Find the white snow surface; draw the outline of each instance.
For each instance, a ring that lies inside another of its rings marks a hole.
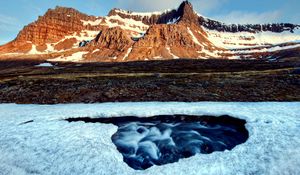
[[[113,16],[105,17],[105,22],[107,23],[102,25],[106,25],[110,28],[116,27],[120,27],[125,30],[128,30],[140,33],[145,33],[145,32],[149,27],[149,26],[145,24],[141,21],[139,21],[129,18],[123,18],[118,15]],[[117,22],[114,21],[119,21],[119,23]]]
[[[123,60],[127,59],[133,48],[131,46],[127,51],[124,57],[123,56]]]
[[[204,27],[203,28],[208,34],[208,38],[211,42],[217,46],[230,49],[241,48],[245,48],[252,47],[248,45],[255,45],[254,47],[260,46],[273,45],[284,43],[292,42],[296,42],[300,40],[300,30],[298,29],[293,33],[286,31],[280,33],[268,32],[250,33],[252,32],[239,32],[235,33],[227,32],[221,32],[214,30],[210,30]]]
[[[201,45],[199,41],[198,40],[190,29],[191,28],[187,27],[188,31],[192,38],[195,44],[196,43],[197,45]]]
[[[274,46],[269,48],[255,49],[246,49],[234,51],[225,51],[225,53],[242,54],[258,53],[269,52],[273,52],[286,50],[298,48],[300,47],[300,44],[293,44],[295,45],[283,46]]]
[[[32,48],[31,49],[28,53],[29,54],[41,54],[41,52],[36,49],[36,45],[32,44]]]
[[[300,102],[288,103],[289,102],[240,103],[205,102],[195,103],[167,102],[152,102],[140,103],[114,103],[90,104],[31,105],[0,104],[0,175],[45,174],[56,174],[67,175],[71,174],[124,175],[158,174],[169,175],[199,175],[204,174],[233,175],[237,174],[292,175],[300,174],[300,113]],[[117,126],[110,124],[89,123],[79,122],[69,123],[61,119],[72,117],[112,117],[133,115],[142,117],[143,116],[163,115],[163,114],[222,115],[226,114],[247,120],[246,126],[250,135],[249,139],[243,144],[236,146],[232,151],[216,152],[209,154],[199,154],[190,158],[182,159],[178,162],[161,166],[154,166],[144,171],[137,171],[132,169],[127,165],[111,140],[111,136],[117,131]],[[33,123],[20,124],[33,119]]]
[[[95,26],[100,25],[103,19],[101,18],[95,20],[94,21],[90,20],[86,21],[88,20],[81,20],[82,23],[83,21],[83,25],[88,25]]]
[[[77,41],[78,42],[74,44],[73,48],[77,48],[80,42],[83,41],[90,41],[94,39],[95,39],[95,38],[99,33],[99,31],[86,30],[82,30],[81,33],[77,34],[76,32],[71,35],[65,36],[63,39],[56,43],[54,44],[58,44],[60,42],[64,41],[66,39],[75,38]]]
[[[82,52],[78,52],[71,54],[73,55],[67,56],[60,56],[56,58],[52,59],[47,60],[49,61],[53,61],[64,62],[79,62],[84,60],[84,57],[83,56],[89,52],[86,51],[80,51]]]
[[[217,54],[217,50],[215,54],[215,52],[212,52],[206,49],[204,45],[206,45],[206,43],[202,42],[201,44],[199,41],[192,31],[188,26],[187,28],[188,32],[191,36],[194,43],[200,46],[202,46],[201,49],[202,47],[201,51],[196,51],[199,53],[203,53],[210,57],[216,58],[221,57]],[[202,57],[198,56],[200,57],[198,58],[207,59],[207,57]],[[199,30],[198,33],[200,33]]]
[[[148,12],[135,12],[119,9],[114,10],[118,13],[120,13],[131,16],[138,16],[147,17],[151,17],[153,15],[160,15],[164,13],[169,13],[167,12],[171,11],[171,9],[167,9],[164,11]]]

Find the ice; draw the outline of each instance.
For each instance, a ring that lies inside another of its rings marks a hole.
[[[141,117],[132,117],[92,118],[71,118],[66,120],[70,122],[78,122],[83,121],[87,123],[112,123],[119,127],[117,132],[112,137],[112,141],[123,156],[126,163],[131,167],[137,170],[147,169],[155,165],[163,165],[176,162],[182,159],[194,156],[200,153],[207,154],[217,151],[231,150],[237,145],[244,143],[248,138],[248,132],[245,127],[245,121],[227,116],[217,117],[211,116],[170,115],[166,116]]]
[[[300,126],[299,102],[234,103],[212,102],[188,103],[173,102],[165,103],[154,102],[144,103],[114,103],[90,104],[31,105],[0,104],[0,174],[8,175],[13,174],[106,174],[138,175],[142,174],[187,175],[212,174],[224,175],[247,174],[265,174],[269,175],[292,174],[300,174],[300,138],[299,134]],[[159,166],[155,166],[143,171],[135,171],[125,163],[121,154],[112,142],[111,137],[118,130],[117,126],[110,124],[106,124],[77,122],[71,123],[61,120],[72,117],[91,117],[140,116],[169,115],[168,114],[210,115],[217,116],[226,114],[237,118],[245,119],[247,122],[246,126],[250,136],[246,143],[236,146],[232,151],[216,152],[207,155],[201,154],[187,159],[183,159],[176,163]],[[21,124],[32,119],[32,123]]]

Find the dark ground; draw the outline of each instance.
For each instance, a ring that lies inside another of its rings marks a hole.
[[[55,67],[35,67],[39,63],[35,61],[4,61],[0,62],[0,103],[35,103],[44,104],[67,103],[80,103],[138,101],[187,101],[185,102],[203,101],[300,101],[300,59],[291,59],[291,60],[279,62],[224,60],[180,60],[164,61],[117,63],[54,63]]]

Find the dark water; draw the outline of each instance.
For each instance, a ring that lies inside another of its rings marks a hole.
[[[175,115],[170,115],[166,116],[156,116],[147,118],[129,117],[107,118],[99,118],[95,119],[87,118],[78,118],[66,119],[70,122],[77,121],[82,121],[96,123],[111,123],[116,125],[119,127],[117,132],[112,137],[112,142],[116,145],[118,150],[122,153],[125,162],[134,169],[139,170],[143,170],[155,165],[161,165],[176,162],[180,159],[187,158],[199,154],[208,154],[217,151],[231,150],[237,145],[246,142],[249,136],[245,126],[246,121],[227,116],[216,117],[210,116],[197,116]]]

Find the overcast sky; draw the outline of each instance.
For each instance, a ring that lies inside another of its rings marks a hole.
[[[3,44],[15,38],[18,33],[24,26],[36,20],[39,15],[43,15],[49,8],[54,8],[56,5],[76,8],[80,11],[91,15],[102,16],[106,15],[109,11],[111,9],[115,7],[135,11],[158,11],[166,9],[177,8],[182,1],[183,0],[7,0],[1,2],[0,9],[0,44]],[[287,22],[300,24],[300,0],[190,0],[198,13],[208,17],[229,23],[259,23],[282,22]]]

